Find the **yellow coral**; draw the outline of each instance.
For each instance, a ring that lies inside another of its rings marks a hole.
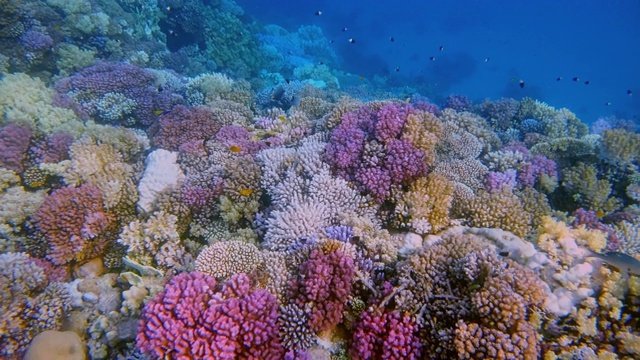
[[[108,209],[132,207],[137,200],[138,194],[135,181],[135,172],[133,167],[125,162],[121,154],[115,150],[113,146],[105,143],[97,144],[90,139],[85,138],[83,141],[79,141],[73,144],[70,149],[71,165],[64,177],[65,182],[70,185],[77,185],[83,183],[87,183],[97,186],[101,191],[105,205]]]
[[[449,211],[451,206],[453,193],[454,188],[452,182],[441,175],[433,173],[426,177],[420,178],[409,186],[409,191],[403,193],[397,205],[398,208],[407,213],[411,220],[413,230],[422,233],[437,233],[450,224]]]
[[[429,164],[433,164],[436,159],[436,146],[438,143],[438,139],[442,138],[444,129],[442,122],[434,115],[428,112],[418,111],[418,112],[408,115],[406,121],[403,132],[402,137],[411,141],[411,143],[425,153],[425,161]]]
[[[31,77],[23,73],[7,74],[0,82],[0,113],[4,114],[0,121],[0,125],[10,122],[27,125],[44,133],[48,134],[57,131],[64,131],[77,136],[82,132],[83,127],[82,123],[71,110],[53,106],[52,102],[54,91],[46,87],[45,83],[39,79]]]
[[[519,198],[509,189],[504,188],[500,190],[492,192],[480,191],[478,196],[465,205],[463,205],[463,214],[472,227],[494,227],[509,231],[520,237],[524,237],[531,229],[532,215],[524,209],[523,205]]]

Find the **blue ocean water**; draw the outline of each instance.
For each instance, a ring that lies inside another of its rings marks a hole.
[[[438,98],[453,94],[463,94],[475,100],[505,97],[521,98],[527,96],[544,101],[553,106],[571,108],[584,122],[591,123],[600,117],[611,115],[640,122],[640,41],[640,4],[636,1],[573,0],[563,1],[431,1],[397,0],[392,2],[356,0],[350,1],[336,1],[238,0],[246,13],[263,23],[277,24],[291,31],[302,25],[319,25],[340,55],[340,69],[367,76],[382,75],[417,88],[428,87]],[[519,80],[525,81],[525,88],[519,88]],[[349,38],[357,39],[355,44],[348,43]],[[629,89],[634,95],[627,95]]]

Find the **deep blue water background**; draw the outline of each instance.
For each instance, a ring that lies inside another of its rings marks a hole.
[[[381,1],[349,0],[342,1],[328,0],[237,0],[247,14],[263,24],[276,24],[294,32],[300,25],[313,24],[320,26],[339,54],[341,69],[355,74],[369,76],[376,74],[387,76],[392,84],[426,84],[442,97],[452,93],[465,95],[476,101],[490,98],[531,96],[556,107],[568,107],[588,124],[602,116],[613,115],[640,123],[640,0],[609,1],[605,0],[507,1],[429,1],[407,0]],[[519,79],[525,80],[525,88],[519,88]],[[357,39],[355,44],[348,43],[349,38]],[[581,81],[573,82],[572,77],[579,77]],[[323,11],[321,16],[314,15],[316,11]],[[634,91],[632,96],[627,95],[627,90]]]

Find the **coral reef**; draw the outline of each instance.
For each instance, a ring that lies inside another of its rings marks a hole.
[[[244,274],[234,275],[225,283],[220,286],[213,277],[197,272],[192,272],[175,276],[158,295],[143,308],[140,330],[136,339],[137,346],[144,352],[157,357],[163,357],[170,354],[174,357],[223,358],[253,359],[258,358],[281,358],[284,352],[278,338],[278,305],[274,296],[263,290],[251,288],[250,279]]]

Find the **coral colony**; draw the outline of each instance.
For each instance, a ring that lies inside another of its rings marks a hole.
[[[333,69],[337,58],[320,28],[306,25],[291,33],[273,24],[260,28],[241,17],[241,9],[229,0],[204,5],[196,0],[173,2],[160,27],[159,11],[128,0],[109,8],[90,1],[52,1],[40,2],[2,1],[0,61],[0,218],[0,359],[640,359],[640,275],[633,271],[640,256],[640,135],[630,122],[613,118],[600,119],[591,129],[566,108],[558,109],[530,98],[489,100],[479,104],[457,94],[437,103],[422,95],[377,89],[366,80],[357,84],[353,76]],[[198,43],[168,50],[166,27]],[[621,261],[612,261],[617,253],[629,255]]]

